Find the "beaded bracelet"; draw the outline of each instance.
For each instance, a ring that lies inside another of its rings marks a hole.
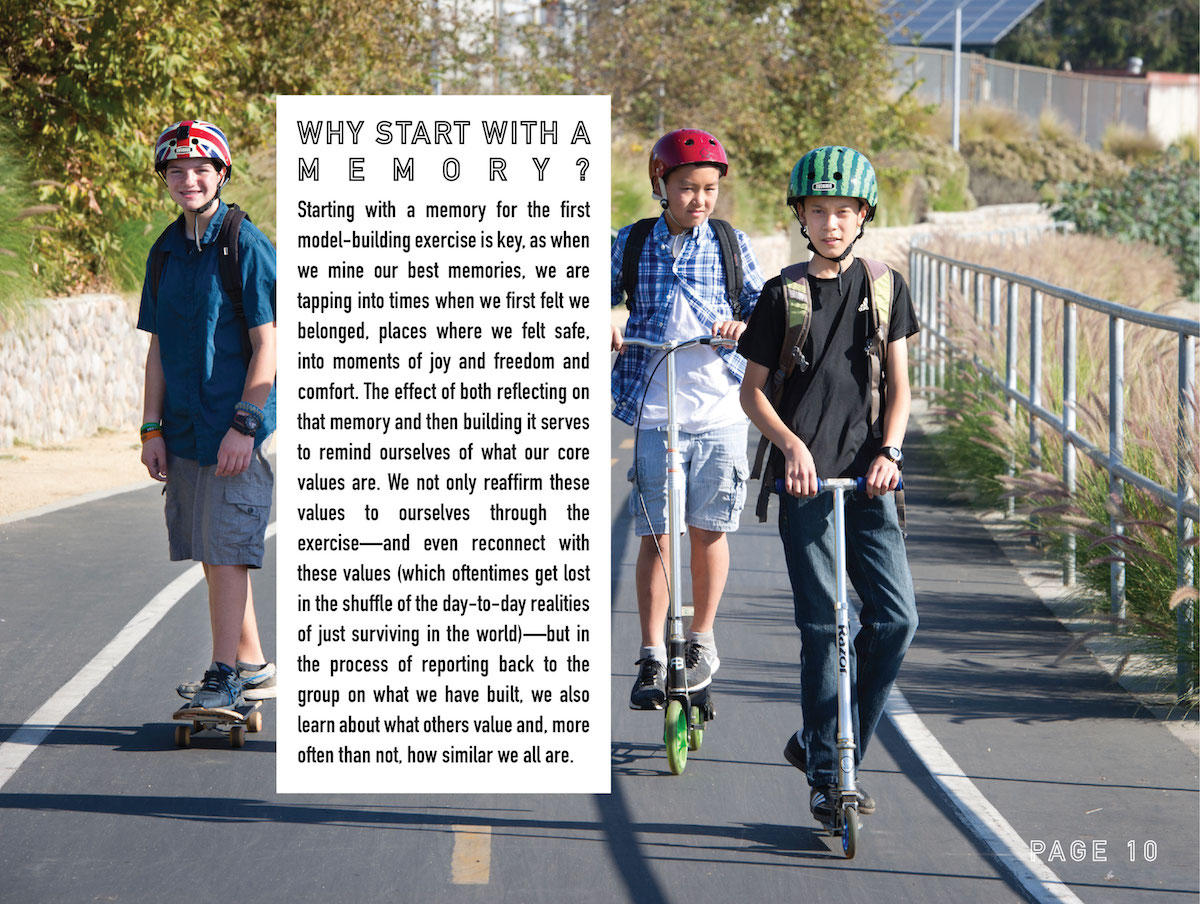
[[[240,401],[234,405],[235,411],[243,411],[256,417],[261,423],[265,418],[265,414],[263,410],[252,403],[244,401]]]

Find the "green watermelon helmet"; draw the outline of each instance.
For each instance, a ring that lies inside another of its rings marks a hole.
[[[867,223],[873,218],[878,200],[878,184],[873,166],[863,154],[851,148],[840,146],[825,146],[809,151],[795,165],[790,175],[787,203],[792,210],[802,198],[815,196],[859,198],[868,205]]]

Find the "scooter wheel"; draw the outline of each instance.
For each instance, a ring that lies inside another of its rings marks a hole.
[[[849,804],[843,808],[842,842],[844,855],[848,859],[853,859],[856,855],[860,825],[858,817],[857,805]]]
[[[690,717],[688,733],[688,748],[692,751],[699,751],[702,745],[704,736],[704,727],[703,712],[699,706],[692,706],[690,710]]]
[[[688,732],[687,717],[682,703],[677,700],[671,700],[666,709],[664,733],[664,740],[666,747],[668,763],[673,775],[680,775],[686,767],[688,748]]]

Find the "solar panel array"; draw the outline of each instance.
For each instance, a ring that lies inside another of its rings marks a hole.
[[[1040,4],[1042,0],[882,0],[881,11],[890,22],[885,28],[886,37],[893,44],[918,44],[922,46],[951,47],[954,41],[955,9],[962,6],[962,45],[974,47],[995,45]]]

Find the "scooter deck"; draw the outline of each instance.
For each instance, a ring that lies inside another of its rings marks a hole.
[[[261,701],[247,701],[243,705],[227,708],[196,708],[185,705],[174,712],[172,718],[179,723],[175,729],[175,742],[177,747],[187,747],[191,745],[192,735],[207,731],[216,731],[228,735],[232,747],[244,747],[246,732],[259,732],[262,726]]]

